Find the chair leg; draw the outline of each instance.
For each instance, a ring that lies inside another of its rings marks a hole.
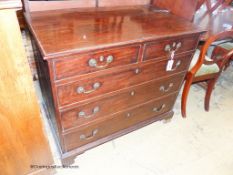
[[[182,93],[181,106],[181,113],[183,118],[187,117],[186,116],[186,109],[187,99],[189,92],[192,82],[193,77],[191,76],[193,75],[188,75],[185,82],[184,88]]]
[[[208,79],[206,93],[205,98],[205,102],[204,106],[206,111],[209,111],[209,107],[210,99],[211,95],[217,80],[217,78],[209,80]]]

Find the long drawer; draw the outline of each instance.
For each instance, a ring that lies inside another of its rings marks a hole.
[[[131,66],[123,71],[117,71],[110,74],[97,76],[93,78],[85,79],[68,84],[64,85],[59,85],[57,88],[59,105],[62,106],[70,104],[102,95],[108,93],[139,84],[155,79],[159,79],[162,77],[167,76],[187,70],[188,66],[189,66],[190,60],[192,54],[186,54],[188,55],[183,55],[175,58],[173,69],[172,71],[166,71],[167,60],[162,60],[157,62],[140,64]]]
[[[134,46],[130,46],[119,48],[107,49],[103,51],[84,53],[86,54],[79,54],[68,56],[61,58],[57,59],[53,62],[54,66],[55,78],[57,80],[79,75],[98,71],[115,67],[120,66],[136,63],[138,60],[138,55],[140,46],[138,45],[132,45]]]
[[[152,99],[158,98],[165,95],[178,91],[184,77],[184,73],[180,74],[163,79],[153,81],[137,86],[135,86],[117,93],[117,95],[112,95],[86,103],[79,105],[73,109],[65,110],[61,112],[61,118],[63,130],[64,131],[83,125],[86,125],[110,114],[113,114],[119,111],[122,111],[128,108],[139,104],[144,103]]]
[[[109,118],[105,120],[100,120],[94,124],[82,127],[79,130],[63,135],[64,143],[65,143],[66,151],[69,151],[78,147],[99,139],[116,132],[134,125],[150,118],[154,117],[171,110],[174,104],[175,100],[177,96],[177,93],[170,95],[160,99],[150,101],[140,106],[135,107],[125,111],[109,116]]]

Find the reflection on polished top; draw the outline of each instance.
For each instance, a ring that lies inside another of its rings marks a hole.
[[[193,24],[166,12],[155,9],[139,6],[141,7],[113,8],[80,9],[58,10],[59,11],[33,12],[30,17],[27,15],[27,20],[32,31],[37,41],[45,59],[55,54],[63,54],[72,52],[76,52],[124,44],[147,41],[170,36],[200,32],[200,29]]]

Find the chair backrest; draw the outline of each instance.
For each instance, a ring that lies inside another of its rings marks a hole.
[[[199,58],[196,64],[190,71],[191,72],[194,74],[197,72],[202,65],[203,64],[212,64],[213,62],[216,63],[216,61],[221,59],[221,63],[220,68],[221,69],[224,64],[225,63],[226,63],[228,59],[230,59],[231,56],[233,56],[233,50],[231,50],[223,55],[219,55],[217,56],[212,53],[210,58],[211,58],[212,61],[208,60],[205,60],[207,52],[211,45],[212,47],[214,42],[218,42],[223,43],[220,41],[233,42],[233,30],[227,30],[229,31],[225,31],[212,36],[208,39],[202,47]],[[217,44],[218,43],[214,44],[217,45]]]
[[[186,19],[187,20],[192,21],[195,13],[196,12],[196,8],[197,6],[198,0],[164,0],[152,0],[151,3],[151,4],[160,8],[164,8],[170,11],[175,15]]]
[[[207,8],[207,12],[210,12],[211,13],[222,4],[226,3],[225,2],[225,0],[219,0],[215,1],[207,0],[199,0],[198,3],[196,10],[197,10],[204,4],[205,4]]]

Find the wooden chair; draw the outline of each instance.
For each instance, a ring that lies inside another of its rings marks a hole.
[[[231,50],[233,49],[233,42],[225,42],[221,44],[220,44],[217,46],[216,47],[214,51],[214,54],[225,54]],[[231,62],[233,62],[233,56],[231,56],[229,60],[227,62],[224,68],[225,71],[228,67],[229,67]]]
[[[210,110],[209,109],[209,103],[212,91],[213,91],[216,82],[221,73],[224,69],[224,67],[229,60],[233,55],[233,49],[229,50],[230,51],[223,53],[225,54],[217,54],[216,49],[214,49],[210,58],[206,55],[208,50],[211,45],[212,44],[217,41],[226,41],[226,39],[233,39],[233,30],[229,31],[226,31],[213,36],[208,39],[203,46],[201,50],[197,49],[194,55],[188,72],[186,75],[186,80],[183,91],[182,95],[181,108],[182,116],[186,118],[186,104],[189,91],[192,84],[195,83],[205,82],[207,84],[206,88],[206,92],[204,106],[206,111]]]
[[[175,15],[186,19],[187,20],[192,21],[196,11],[196,7],[199,0],[176,0],[174,3],[174,0],[151,0],[151,3],[152,5],[160,8],[169,10],[169,11]]]
[[[208,12],[212,12],[216,9],[221,5],[223,4],[224,5],[230,5],[232,2],[232,0],[217,0],[213,1],[209,0],[198,0],[197,7],[196,5],[196,10],[197,10],[204,4],[205,4]]]

